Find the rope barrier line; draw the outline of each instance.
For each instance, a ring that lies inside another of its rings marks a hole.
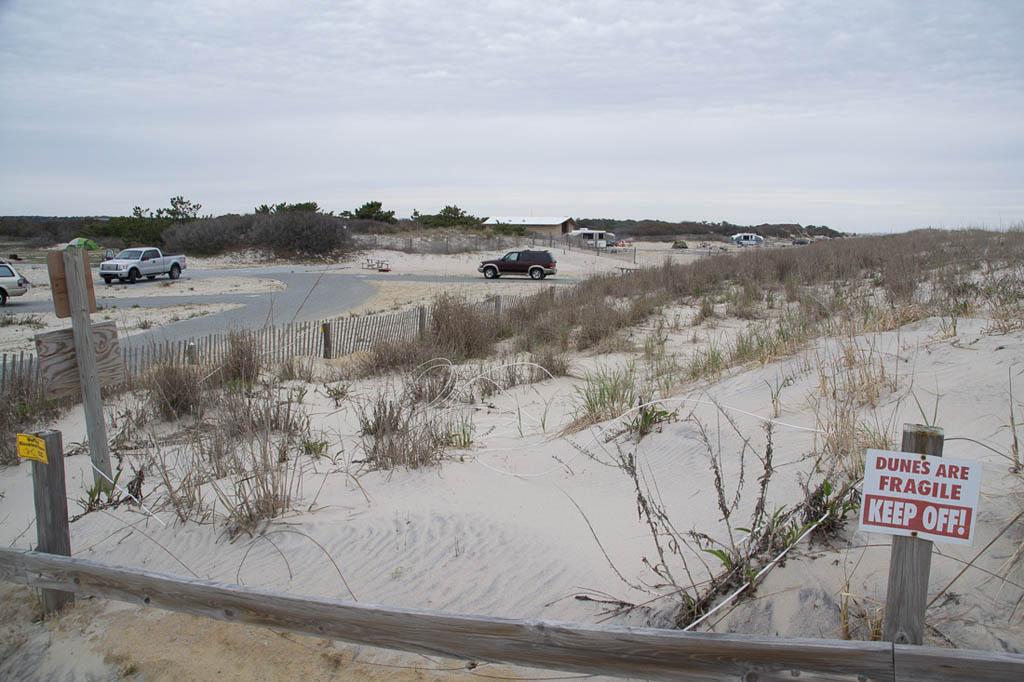
[[[157,521],[166,528],[167,524],[160,519],[156,514],[143,505],[141,501],[124,488],[119,487],[116,482],[109,477],[102,471],[95,466],[95,464],[90,463],[91,468],[111,484],[116,489],[123,494],[126,495],[136,502],[148,515]]]
[[[686,632],[691,630],[709,617],[732,601],[757,581],[777,564],[788,552],[800,542],[829,516],[829,512],[827,512],[813,524],[812,524],[795,540],[789,545],[774,559],[764,567],[750,580],[746,582],[717,605],[702,616],[685,627],[682,631]]]
[[[599,430],[591,439],[590,444],[600,443],[600,437],[614,428],[620,428],[620,420],[632,413],[637,412],[654,405],[677,403],[681,405],[687,403],[702,405],[712,405],[718,408],[743,414],[764,422],[790,429],[821,434],[827,433],[820,429],[792,424],[775,419],[764,417],[740,408],[720,404],[712,400],[689,398],[668,398],[650,401],[629,409],[610,420],[611,424]],[[516,473],[491,466],[480,460],[481,455],[489,454],[501,450],[493,450],[474,454],[474,460],[482,466],[498,473],[519,478],[534,478],[549,475],[561,470],[582,453],[579,449],[572,456],[559,465],[538,473],[524,474]]]

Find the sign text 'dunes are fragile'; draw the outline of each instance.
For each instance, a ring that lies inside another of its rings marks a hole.
[[[918,454],[868,449],[867,453],[860,523],[860,530],[900,535],[911,535],[924,539],[962,544],[972,544],[974,532],[982,468],[979,462],[932,457]]]

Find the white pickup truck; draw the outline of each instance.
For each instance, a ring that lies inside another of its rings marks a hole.
[[[99,267],[99,274],[108,286],[114,278],[134,284],[138,278],[144,276],[151,280],[158,275],[166,274],[173,280],[178,278],[182,270],[186,269],[186,257],[182,255],[166,256],[158,249],[153,247],[133,247],[122,251],[113,258],[103,261]]]

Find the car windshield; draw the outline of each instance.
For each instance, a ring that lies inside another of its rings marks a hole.
[[[138,249],[128,249],[124,250],[117,254],[116,259],[134,260],[139,260],[141,256],[142,251]]]

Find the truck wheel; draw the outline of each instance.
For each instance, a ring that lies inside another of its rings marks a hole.
[[[0,290],[0,306],[5,306],[7,301],[8,297],[8,296],[7,292],[1,289]]]
[[[134,284],[137,280],[139,276],[138,270],[133,268],[129,272],[127,279],[130,284]]]
[[[544,279],[545,275],[544,271],[540,268],[532,268],[529,273],[531,278],[535,280],[539,280]]]
[[[497,278],[498,274],[497,268],[493,266],[489,266],[485,268],[483,273],[485,278],[489,279],[493,279]]]
[[[179,278],[180,274],[180,268],[178,264],[173,264],[168,274],[168,275],[171,280],[175,280]]]
[[[112,281],[113,277],[107,276],[103,276],[102,278],[103,280],[106,285],[110,285]]]

